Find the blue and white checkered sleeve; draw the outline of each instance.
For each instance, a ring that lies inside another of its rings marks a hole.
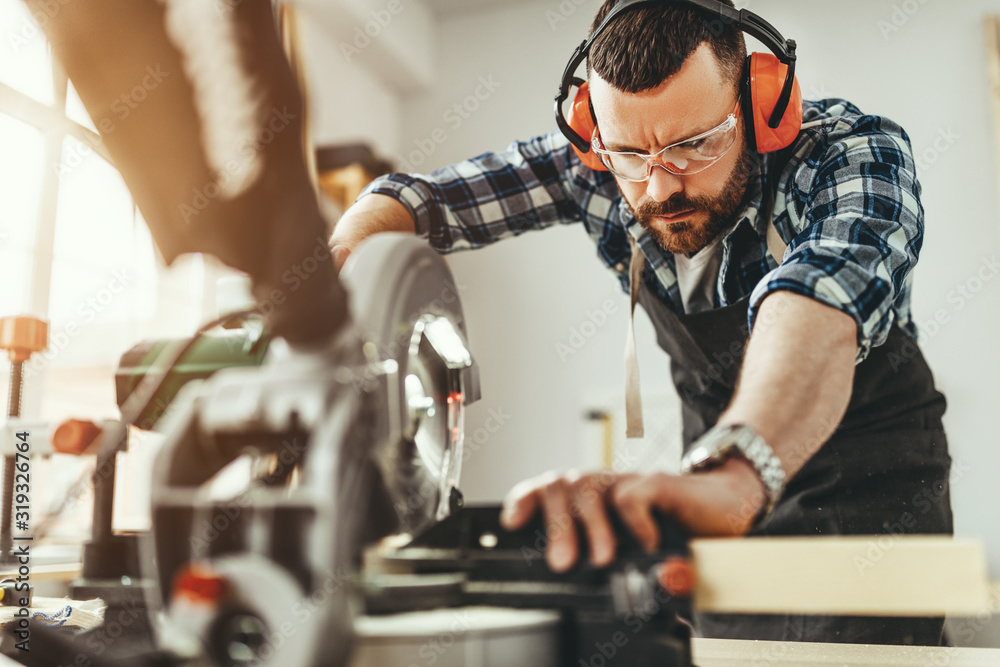
[[[556,132],[527,141],[514,143],[504,152],[487,154],[443,168],[429,175],[393,174],[377,179],[364,190],[359,198],[372,194],[381,194],[393,197],[402,203],[414,218],[418,235],[429,239],[431,246],[441,252],[477,248],[523,232],[582,220],[580,207],[573,195],[571,167],[578,161],[567,141]]]
[[[820,154],[808,156],[796,177],[791,196],[798,199],[800,226],[781,265],[758,284],[751,295],[750,316],[751,324],[763,300],[774,291],[785,290],[808,296],[848,314],[857,322],[858,363],[874,348],[885,342],[893,321],[893,305],[905,292],[906,278],[917,262],[923,236],[923,211],[911,147],[906,133],[892,121],[876,116],[856,117],[849,132],[817,147]],[[808,181],[803,189],[803,173]]]

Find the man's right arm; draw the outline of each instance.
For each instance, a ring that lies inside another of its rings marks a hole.
[[[389,231],[411,232],[428,239],[432,247],[443,253],[479,247],[527,231],[576,222],[593,213],[588,211],[595,202],[594,210],[604,215],[609,209],[608,196],[617,193],[609,179],[598,177],[580,164],[567,141],[558,132],[523,142],[515,142],[507,151],[487,154],[441,169],[429,175],[395,174],[379,178],[368,187],[336,226],[331,244],[338,266],[358,244],[372,234]]]

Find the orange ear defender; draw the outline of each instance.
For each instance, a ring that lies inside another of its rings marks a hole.
[[[744,69],[744,78],[741,90],[746,131],[751,150],[762,154],[778,151],[791,145],[800,132],[803,118],[802,95],[797,79],[792,78],[792,88],[786,107],[779,116],[778,108],[790,67],[783,64],[774,55],[765,53],[752,53],[747,59]],[[778,122],[773,124],[776,115]]]
[[[739,29],[761,41],[772,53],[754,53],[749,55],[744,65],[741,87],[742,106],[749,147],[759,153],[775,152],[792,144],[801,129],[803,113],[801,91],[795,75],[796,41],[784,39],[776,29],[759,16],[747,10],[737,10],[717,0],[621,0],[592,34],[578,46],[566,67],[555,105],[556,123],[585,165],[597,171],[608,171],[590,146],[596,122],[590,105],[588,84],[575,76],[576,71],[588,55],[592,44],[619,14],[638,5],[657,3],[685,4],[698,8],[725,24],[735,24]],[[568,118],[563,114],[563,106],[574,86],[578,88]]]
[[[588,82],[580,82],[578,86],[578,90],[571,108],[568,121],[570,126],[581,137],[588,139],[592,137],[596,127],[594,116],[590,104]],[[596,171],[607,171],[598,154],[591,149],[585,153],[574,145],[574,149],[584,165]]]

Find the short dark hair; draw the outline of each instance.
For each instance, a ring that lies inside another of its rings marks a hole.
[[[722,67],[723,75],[738,85],[746,56],[746,47],[743,33],[734,25],[709,16],[692,6],[673,2],[644,4],[628,10],[616,18],[590,48],[587,74],[593,69],[614,88],[632,94],[655,88],[679,71],[686,59],[703,43],[707,43]],[[605,0],[594,20],[590,35],[594,32],[619,0]],[[732,0],[720,0],[732,7]]]

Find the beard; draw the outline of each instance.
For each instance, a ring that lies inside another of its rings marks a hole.
[[[751,152],[744,147],[730,176],[720,194],[714,197],[688,197],[682,194],[678,194],[663,202],[649,201],[635,209],[625,200],[639,224],[661,248],[673,254],[693,255],[709,245],[734,223],[735,215],[745,200],[754,162]],[[667,230],[657,226],[656,216],[669,216],[690,210],[693,217],[670,225]],[[707,221],[698,224],[691,218],[700,214],[707,215]]]

